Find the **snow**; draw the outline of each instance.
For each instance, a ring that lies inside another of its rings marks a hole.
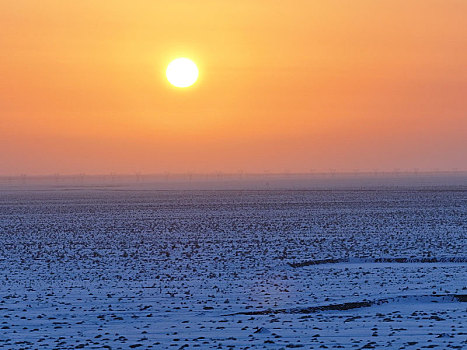
[[[166,191],[106,189],[52,190],[3,190],[0,195],[0,348],[12,349],[175,348],[250,348],[284,349],[297,347],[312,348],[463,348],[467,343],[465,295],[467,291],[466,276],[467,191],[457,188],[291,191]],[[299,263],[332,259],[320,265]]]

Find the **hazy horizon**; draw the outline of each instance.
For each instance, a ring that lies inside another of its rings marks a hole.
[[[417,172],[396,172],[385,173],[381,172],[365,173],[290,173],[286,174],[272,173],[258,173],[254,174],[242,173],[214,173],[206,174],[184,173],[144,174],[79,174],[69,175],[53,174],[38,176],[24,174],[17,176],[0,176],[0,190],[6,191],[13,190],[106,190],[132,191],[171,190],[293,190],[350,189],[354,190],[391,188],[430,189],[442,188],[447,189],[465,189],[467,185],[467,172],[433,172],[429,173]]]

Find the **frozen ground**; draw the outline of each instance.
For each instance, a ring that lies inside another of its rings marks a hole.
[[[0,195],[0,348],[11,349],[121,349],[138,348],[142,349],[219,348],[225,349],[352,348],[459,349],[467,346],[467,289],[467,189],[446,187],[429,189],[284,191],[195,191],[67,190],[39,191],[3,190]]]

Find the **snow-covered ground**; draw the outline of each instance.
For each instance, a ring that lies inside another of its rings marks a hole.
[[[11,349],[129,349],[220,348],[224,349],[353,348],[459,349],[467,346],[467,244],[467,189],[441,188],[293,191],[162,191],[105,189],[81,190],[3,190],[0,195],[0,348]]]

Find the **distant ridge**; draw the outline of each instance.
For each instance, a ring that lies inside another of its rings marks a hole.
[[[300,262],[296,262],[288,263],[288,265],[294,268],[316,265],[330,264],[347,263],[414,263],[467,263],[467,257],[442,257],[438,258],[432,257],[419,257],[421,258],[413,257],[406,258],[404,257],[384,257],[382,258],[353,258],[331,259],[312,260],[308,260]]]

